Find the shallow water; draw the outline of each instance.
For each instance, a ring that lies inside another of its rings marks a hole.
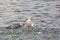
[[[1,0],[0,3],[0,40],[60,40],[60,0]],[[28,16],[32,17],[32,21],[38,26],[34,27],[34,30],[29,31],[22,27],[17,29],[7,29],[3,27],[6,27],[10,24],[14,22],[19,22],[23,23],[27,16]]]

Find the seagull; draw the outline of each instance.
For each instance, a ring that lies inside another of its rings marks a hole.
[[[32,29],[30,28],[35,26],[36,25],[32,22],[31,17],[28,17],[27,19],[23,24],[26,29],[27,27],[27,30]]]

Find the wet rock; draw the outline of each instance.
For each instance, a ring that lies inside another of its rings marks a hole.
[[[13,23],[15,24],[12,24],[5,28],[10,29],[15,29],[23,26],[18,23]]]

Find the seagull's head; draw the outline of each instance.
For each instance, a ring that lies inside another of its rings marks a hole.
[[[31,22],[31,17],[27,16],[27,19],[25,19],[29,22]]]

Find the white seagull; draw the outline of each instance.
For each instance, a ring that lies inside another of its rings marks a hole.
[[[32,22],[31,17],[28,17],[28,18],[23,24],[26,29],[27,27],[27,30],[31,29],[31,27],[37,26]]]

